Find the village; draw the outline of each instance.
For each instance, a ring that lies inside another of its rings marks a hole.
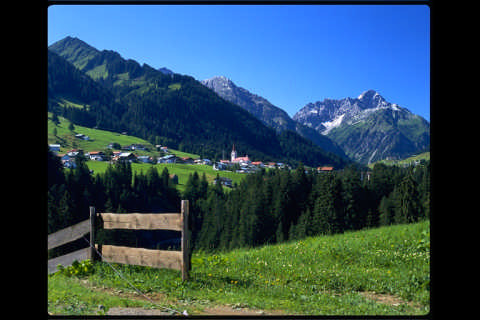
[[[65,169],[66,168],[75,168],[75,157],[82,153],[89,161],[105,161],[111,163],[119,161],[127,161],[133,163],[168,164],[205,165],[212,166],[213,170],[220,171],[227,171],[246,174],[253,173],[264,168],[291,170],[291,166],[287,164],[279,162],[274,162],[252,161],[248,155],[242,156],[237,156],[237,152],[234,144],[230,155],[230,159],[222,159],[218,161],[213,161],[209,159],[203,158],[194,159],[190,157],[179,157],[171,150],[167,146],[157,145],[154,148],[159,152],[159,156],[143,155],[139,155],[137,151],[152,151],[142,144],[133,144],[121,146],[117,143],[111,143],[106,146],[104,151],[94,151],[84,152],[80,149],[72,149],[65,153],[60,153],[61,148],[61,144],[49,144],[49,149],[59,157]],[[318,172],[332,171],[333,167],[329,166],[317,167]],[[78,133],[75,138],[89,141],[89,137]],[[224,184],[228,186],[230,182],[226,181]]]

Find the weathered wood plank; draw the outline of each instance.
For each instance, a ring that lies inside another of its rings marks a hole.
[[[188,220],[189,220],[189,200],[181,200],[181,214],[182,236],[181,240],[182,260],[181,268],[182,272],[182,281],[188,280],[190,267],[189,250],[190,245]]]
[[[134,213],[124,214],[100,213],[103,223],[103,229],[114,229],[159,230],[170,230],[181,231],[182,229],[180,213]]]
[[[90,244],[92,244],[90,247],[90,252],[89,257],[91,261],[94,261],[98,260],[98,256],[97,256],[94,245],[95,245],[96,222],[96,214],[95,207],[91,206],[89,207],[90,213]]]
[[[57,265],[60,264],[65,267],[71,265],[75,260],[80,261],[81,261],[85,260],[89,258],[90,249],[88,246],[87,248],[81,249],[62,256],[61,256],[48,260],[48,274],[53,273],[57,271]]]
[[[48,250],[55,248],[59,246],[75,240],[90,232],[90,220],[86,220],[79,223],[63,229],[52,234],[48,235]]]
[[[126,264],[148,266],[158,268],[166,268],[170,269],[181,270],[182,262],[182,251],[175,251],[155,250],[140,248],[136,248],[108,245],[102,245],[102,256],[105,261]]]

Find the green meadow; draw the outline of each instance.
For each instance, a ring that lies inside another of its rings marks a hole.
[[[95,262],[92,272],[82,276],[67,276],[59,272],[48,276],[48,311],[53,314],[98,314],[98,304],[105,306],[105,312],[114,307],[140,307],[146,309],[159,309],[166,307],[181,311],[186,310],[190,315],[207,314],[209,310],[223,306],[238,310],[255,310],[266,314],[303,315],[425,315],[430,311],[430,225],[428,221],[413,224],[397,225],[327,236],[310,237],[304,240],[217,253],[193,252],[190,280],[182,283],[179,271],[127,265],[113,264],[114,268],[122,273],[123,279],[105,262]],[[130,284],[151,298],[154,303],[137,294]]]
[[[178,190],[183,192],[186,184],[190,175],[196,172],[201,177],[204,173],[208,182],[212,184],[218,173],[219,176],[232,179],[232,182],[239,184],[246,174],[243,174],[225,171],[217,171],[213,170],[212,166],[204,165],[173,164],[158,164],[136,163],[132,163],[132,172],[137,173],[141,172],[146,173],[149,168],[153,166],[155,168],[161,173],[166,167],[170,174],[176,174],[178,177],[178,185],[176,186]],[[99,161],[87,161],[87,165],[94,174],[99,173],[104,173],[110,163]],[[224,190],[231,190],[225,187]]]
[[[68,129],[70,122],[63,117],[59,117],[60,122],[57,126],[51,121],[52,114],[48,112],[48,143],[53,144],[57,143],[61,145],[61,149],[59,153],[65,153],[72,149],[83,149],[85,153],[92,151],[100,151],[105,150],[108,144],[115,142],[123,146],[133,144],[142,144],[147,147],[150,151],[134,151],[139,155],[146,155],[158,157],[159,153],[152,144],[145,140],[132,136],[103,130],[95,129],[79,126],[76,125],[73,132]],[[132,163],[132,172],[138,172],[142,171],[146,173],[149,167],[153,166],[159,170],[159,174],[166,167],[170,174],[177,174],[179,182],[177,186],[178,191],[183,191],[188,180],[189,175],[196,171],[200,176],[205,173],[208,182],[212,184],[217,175],[232,179],[233,183],[239,183],[246,175],[233,172],[213,170],[212,166],[202,165],[172,164],[158,164]],[[109,163],[100,161],[87,161],[88,167],[96,173],[103,173],[107,168]],[[190,157],[194,159],[199,158],[199,155],[170,149],[171,154],[174,154],[179,157]],[[75,134],[83,134],[89,136],[91,140],[82,140],[75,138]],[[56,135],[54,135],[54,127],[56,130]],[[227,187],[223,189],[229,190]]]

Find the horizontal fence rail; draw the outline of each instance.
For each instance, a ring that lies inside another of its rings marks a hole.
[[[190,232],[188,224],[189,208],[189,200],[181,200],[181,213],[96,213],[94,207],[90,207],[90,219],[58,231],[48,236],[48,246],[49,250],[78,239],[89,233],[91,247],[82,249],[65,255],[48,260],[48,273],[55,272],[58,264],[65,266],[71,265],[74,260],[80,261],[85,259],[98,260],[102,259],[108,262],[174,269],[181,271],[183,281],[188,280],[190,267]],[[95,234],[97,229],[157,230],[172,230],[181,232],[181,251],[153,250],[149,249],[110,245],[96,244]],[[101,255],[96,254],[97,249]]]
[[[125,214],[101,213],[100,216],[103,221],[103,229],[123,229],[146,230],[169,230],[182,231],[182,219],[180,213],[165,213],[159,214],[137,213]]]
[[[145,266],[149,266],[157,268],[164,268],[173,269],[181,271],[182,269],[182,251],[173,251],[155,250],[140,248],[135,248],[119,246],[103,245],[102,248],[102,256],[105,261],[126,264]]]
[[[56,248],[60,246],[71,242],[79,239],[85,235],[91,232],[91,224],[90,219],[86,220],[58,231],[49,235],[48,236],[48,250]],[[72,264],[74,260],[81,261],[87,259],[91,257],[91,251],[89,247],[82,249],[54,258],[48,260],[47,265],[48,274],[53,273],[57,271],[57,265],[60,264],[64,266],[68,266]]]
[[[90,232],[90,220],[86,220],[56,232],[52,234],[48,235],[48,250],[55,248],[78,239]]]

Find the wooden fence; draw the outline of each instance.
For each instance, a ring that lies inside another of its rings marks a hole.
[[[90,219],[56,232],[48,236],[48,250],[80,238],[90,233],[90,243],[95,244],[95,248],[89,247],[55,258],[48,260],[48,273],[55,272],[58,264],[68,266],[75,260],[79,261],[87,259],[94,261],[103,259],[108,262],[156,267],[180,270],[184,281],[188,279],[190,267],[190,232],[188,224],[189,208],[189,200],[181,200],[181,213],[123,213],[119,214],[109,213],[96,213],[94,207],[90,207]],[[110,245],[100,245],[95,242],[95,231],[101,229],[160,230],[172,230],[181,232],[181,251],[153,250],[149,249]],[[96,250],[100,252],[101,256],[97,255]]]

